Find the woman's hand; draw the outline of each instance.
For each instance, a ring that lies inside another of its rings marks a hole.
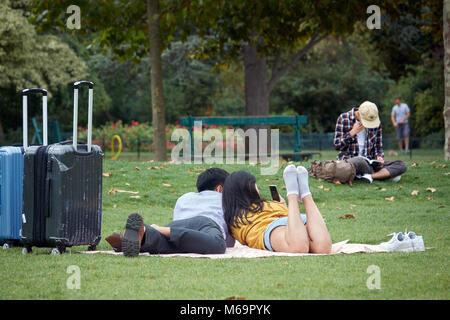
[[[280,195],[279,194],[280,199],[280,203],[286,206],[287,206],[287,204],[284,198]]]

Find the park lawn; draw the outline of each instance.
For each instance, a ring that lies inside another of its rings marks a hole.
[[[388,253],[293,257],[276,257],[252,259],[208,259],[145,257],[127,258],[121,256],[77,254],[77,250],[87,250],[86,246],[70,248],[65,255],[50,256],[51,248],[33,248],[33,254],[23,256],[19,247],[0,251],[0,288],[3,299],[223,299],[234,296],[249,299],[450,299],[450,275],[447,267],[449,262],[450,188],[450,162],[423,160],[408,163],[408,170],[398,184],[390,181],[369,184],[354,182],[353,187],[322,182],[310,178],[310,187],[317,204],[326,220],[333,242],[349,239],[355,243],[377,244],[389,240],[388,233],[403,231],[407,228],[424,237],[425,247],[433,247],[425,252],[403,253]],[[173,207],[177,198],[186,192],[195,191],[195,182],[198,174],[212,165],[201,164],[195,165],[143,162],[112,161],[105,158],[103,172],[111,172],[111,176],[103,178],[103,214],[102,237],[98,250],[110,250],[104,238],[113,232],[121,231],[130,212],[140,212],[147,223],[165,224],[171,221]],[[256,175],[259,188],[265,197],[269,197],[268,184],[277,184],[283,192],[282,169],[274,176],[261,176],[260,166],[236,165],[217,165],[229,171],[247,170]],[[368,290],[366,283],[369,276],[366,269],[372,265],[379,266],[381,273],[381,289]],[[66,283],[69,276],[66,269],[72,265],[79,266],[81,274],[81,289],[68,289]],[[130,198],[131,194],[123,193],[108,194],[112,187],[139,192],[140,199]],[[339,219],[346,213],[354,214],[355,219]],[[419,190],[417,197],[410,194],[413,190]],[[384,199],[394,197],[393,202]],[[435,192],[427,191],[430,186]]]

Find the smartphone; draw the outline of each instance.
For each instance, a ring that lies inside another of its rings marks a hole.
[[[271,196],[274,201],[276,201],[280,202],[280,197],[278,192],[277,187],[276,185],[270,185],[269,188],[270,188]]]

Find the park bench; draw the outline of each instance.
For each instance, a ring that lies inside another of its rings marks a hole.
[[[191,116],[185,117],[180,120],[180,125],[187,127],[191,137],[191,154],[194,154],[194,140],[192,139],[194,123],[201,120],[202,126],[207,125],[226,126],[230,125],[235,126],[264,125],[293,125],[295,130],[295,136],[294,149],[292,153],[280,153],[279,156],[285,158],[291,159],[295,161],[311,159],[314,154],[321,154],[317,152],[301,152],[300,129],[300,125],[303,125],[307,123],[307,117],[302,115],[296,115],[292,116],[243,116],[221,117],[195,117]]]
[[[57,143],[62,141],[72,136],[72,132],[62,132],[60,131],[59,122],[56,120],[52,120],[54,121],[49,121],[48,126],[48,140],[49,144]],[[41,129],[38,124],[36,118],[32,118],[32,123],[34,127],[35,131],[31,144],[42,144],[41,131]]]

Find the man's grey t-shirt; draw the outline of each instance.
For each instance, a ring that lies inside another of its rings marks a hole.
[[[182,195],[177,201],[174,210],[173,220],[178,220],[191,218],[197,216],[205,216],[217,223],[221,230],[228,247],[233,247],[235,242],[229,233],[227,225],[224,219],[222,204],[222,194],[219,192],[206,190],[198,193],[192,192]]]
[[[402,102],[400,106],[397,105],[397,104],[392,107],[392,111],[391,114],[395,116],[395,121],[398,122],[403,119],[410,110],[407,104],[403,103]],[[408,119],[407,119],[402,123],[408,123]]]

